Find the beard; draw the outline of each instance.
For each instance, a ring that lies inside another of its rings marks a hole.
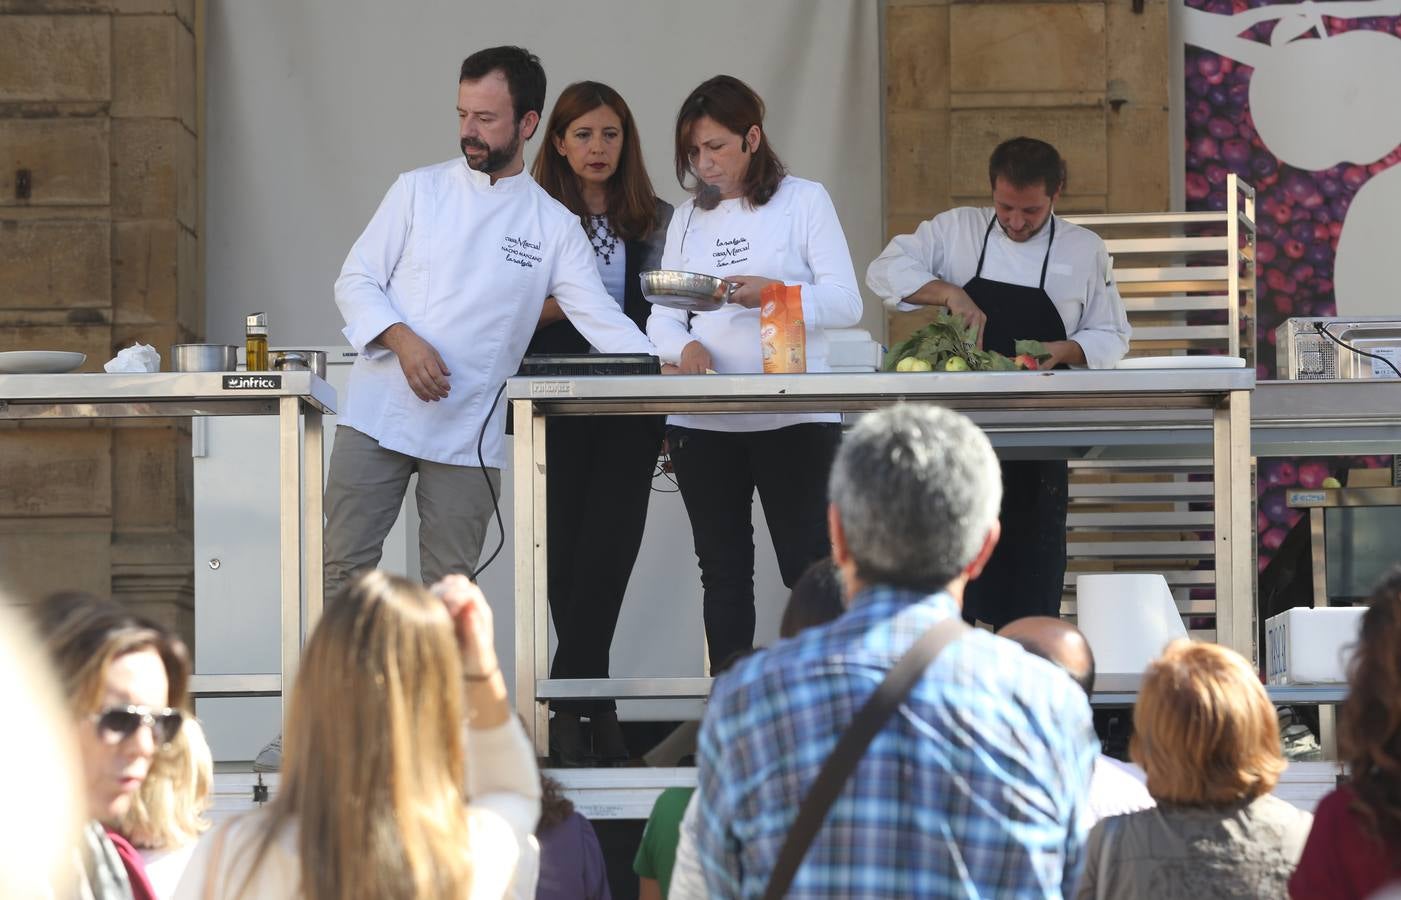
[[[497,172],[509,165],[514,159],[521,145],[521,137],[518,130],[510,142],[503,147],[494,148],[479,139],[465,138],[460,139],[460,146],[469,167],[489,175]],[[485,151],[485,155],[474,163],[467,153],[469,149]]]

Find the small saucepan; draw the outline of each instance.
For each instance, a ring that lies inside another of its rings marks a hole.
[[[174,372],[233,372],[237,370],[237,348],[233,345],[205,343],[173,344],[171,365]]]
[[[656,305],[689,312],[701,312],[717,310],[729,302],[739,285],[715,276],[672,270],[649,270],[640,273],[642,293],[646,300]]]
[[[309,370],[315,373],[318,377],[325,378],[327,361],[326,352],[319,350],[287,350],[283,351],[274,351],[269,354],[269,362],[272,369],[283,371],[302,371]]]

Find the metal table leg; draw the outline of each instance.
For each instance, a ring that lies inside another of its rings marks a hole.
[[[548,754],[548,711],[537,699],[538,682],[548,676],[548,618],[546,574],[545,491],[545,418],[534,413],[533,403],[529,399],[513,400],[514,440],[515,592],[516,677],[515,682],[516,708],[540,757]]]
[[[1255,625],[1255,534],[1254,530],[1250,443],[1249,391],[1232,391],[1224,404],[1213,411],[1213,469],[1217,640],[1257,664]]]
[[[538,415],[530,419],[533,436],[533,520],[535,524],[535,542],[532,557],[534,568],[532,605],[534,628],[534,680],[530,697],[536,698],[539,683],[549,677],[549,635],[547,509],[546,416]],[[548,756],[548,727],[549,715],[547,703],[536,702],[534,707],[535,743],[540,756]]]
[[[1331,604],[1328,589],[1325,521],[1327,510],[1322,507],[1315,507],[1309,510],[1312,565],[1314,608],[1328,608]],[[1318,704],[1319,732],[1318,736],[1323,760],[1337,760],[1336,706],[1331,704]]]
[[[301,539],[301,498],[303,470],[299,430],[300,398],[292,395],[279,398],[279,519],[280,533],[279,556],[281,616],[281,670],[285,713],[298,665],[302,636],[301,593],[303,566]]]
[[[309,404],[303,408],[303,508],[305,521],[303,522],[306,611],[305,629],[309,635],[321,616],[324,599],[324,526],[323,503],[324,484],[323,413]]]

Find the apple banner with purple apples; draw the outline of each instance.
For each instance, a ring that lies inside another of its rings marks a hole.
[[[1276,378],[1275,331],[1290,316],[1401,315],[1398,262],[1401,254],[1401,104],[1401,0],[1336,0],[1318,3],[1259,0],[1183,0],[1180,12],[1184,47],[1185,193],[1188,210],[1224,210],[1227,173],[1234,172],[1257,190],[1257,370],[1260,379]],[[1316,488],[1330,475],[1345,483],[1347,469],[1390,465],[1391,457],[1332,457],[1300,459],[1261,459],[1259,467],[1259,563],[1262,570],[1302,512],[1286,507],[1285,490],[1294,486]]]

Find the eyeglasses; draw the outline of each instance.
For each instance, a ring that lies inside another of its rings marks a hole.
[[[180,711],[169,708],[155,709],[143,706],[130,705],[110,707],[93,714],[90,719],[96,723],[100,736],[109,743],[117,743],[131,736],[143,725],[149,727],[157,745],[164,745],[170,742],[180,730],[184,717]]]

